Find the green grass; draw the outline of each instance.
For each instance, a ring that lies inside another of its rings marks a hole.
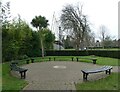
[[[49,57],[51,57],[51,61],[54,61],[54,57],[55,57],[55,61],[72,61],[72,57],[74,57],[74,61],[78,61],[75,59],[78,57],[79,59],[78,63],[79,62],[93,63],[91,62],[93,61],[88,59],[94,57],[92,56],[47,56],[45,57],[44,58],[44,59],[40,57],[33,58],[35,59],[35,62],[45,62],[49,61]],[[119,59],[112,58],[106,57],[101,57],[95,56],[95,58],[97,58],[96,64],[101,65],[107,65],[118,66],[118,61]],[[24,62],[25,64],[25,60],[21,60]],[[84,60],[84,58],[85,58],[85,59]]]
[[[95,56],[95,58],[97,58],[96,64],[101,65],[107,65],[118,66],[118,61],[119,59],[112,58],[106,57],[101,57]],[[82,59],[80,59],[79,62],[83,62],[90,63],[92,62],[92,60]],[[80,57],[83,58],[91,58],[91,56],[82,56],[84,57]]]
[[[102,65],[107,65],[118,66],[118,61],[119,59],[112,58],[108,58],[107,56],[107,58],[103,57],[96,57],[98,58],[97,63],[97,64]]]
[[[119,89],[120,91],[119,85],[118,85],[120,82],[120,80],[118,80],[118,76],[120,76],[120,73],[112,73],[111,75],[103,79],[102,79],[95,81],[90,82],[90,81],[85,82],[80,84],[78,84],[80,83],[76,84],[76,88],[78,91],[81,90],[118,90]]]
[[[16,78],[17,77],[13,77],[10,73],[10,70],[9,63],[5,63],[3,64],[2,65],[2,89],[4,92],[8,90],[16,90],[16,92],[18,91],[19,92],[19,90],[23,89],[23,87],[24,87],[28,84],[25,80]]]

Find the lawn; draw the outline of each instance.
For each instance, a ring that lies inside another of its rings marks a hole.
[[[93,61],[88,59],[93,57],[93,56],[47,56],[45,57],[44,58],[44,59],[40,57],[34,58],[35,60],[35,62],[44,62],[49,61],[49,58],[51,58],[51,62],[52,60],[53,62],[55,57],[55,61],[72,61],[72,57],[74,58],[74,61],[78,61],[75,59],[78,57],[79,59],[78,63],[79,62],[93,63],[91,62]],[[106,57],[102,57],[96,56],[93,58],[97,58],[96,64],[101,65],[107,65],[118,66],[118,61],[119,59],[112,58]],[[26,61],[24,60],[23,60],[24,62]]]
[[[90,81],[85,82],[80,84],[78,84],[80,83],[76,84],[76,88],[78,91],[79,92],[79,90],[118,90],[119,89],[120,90],[118,83],[119,85],[120,83],[120,79],[118,82],[118,76],[120,76],[120,73],[112,73],[111,75],[105,78],[95,81],[90,82]]]
[[[118,60],[120,59],[111,58],[107,57],[103,57],[95,56],[95,58],[97,58],[96,64],[101,65],[107,65],[118,66]],[[78,60],[81,62],[85,62],[89,63],[93,62],[90,60],[82,59]],[[91,56],[84,56],[81,58],[91,58]]]
[[[10,75],[10,70],[9,63],[5,63],[3,64],[2,65],[2,90],[5,92],[8,90],[8,91],[11,90],[17,90],[14,92],[19,92],[19,90],[23,89],[24,86],[25,88],[25,85],[29,84],[25,81],[21,79],[19,79]]]

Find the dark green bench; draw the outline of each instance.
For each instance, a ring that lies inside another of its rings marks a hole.
[[[76,58],[78,62],[78,59],[81,59],[92,60],[93,64],[96,64],[97,58],[78,58],[79,57]]]
[[[10,66],[11,70],[16,71],[18,71],[20,73],[21,77],[21,79],[25,79],[26,77],[26,71],[29,69],[20,68],[22,67],[17,66],[17,64],[15,64],[11,63]]]
[[[85,70],[81,70],[83,74],[83,80],[87,80],[87,76],[90,74],[102,72],[104,72],[105,70],[106,74],[111,74],[111,72],[112,66],[105,66],[95,69]]]

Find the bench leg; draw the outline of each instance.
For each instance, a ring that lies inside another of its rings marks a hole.
[[[49,58],[49,61],[51,61],[51,58]]]
[[[85,73],[83,73],[83,80],[85,80]]]
[[[106,74],[111,74],[111,69],[107,70],[106,69]]]
[[[93,60],[93,64],[96,64],[96,60]]]
[[[55,58],[54,56],[54,60],[55,62]]]
[[[23,78],[23,73],[21,72],[20,71],[21,79]]]
[[[73,62],[73,58],[72,56],[72,60]]]
[[[77,57],[77,61],[78,63],[78,59]]]
[[[106,71],[106,75],[108,71],[106,69],[105,73]]]
[[[26,77],[26,71],[22,72],[20,72],[21,78],[21,79],[25,79]]]
[[[109,72],[110,75],[111,73],[111,69],[110,68],[108,72]]]
[[[34,60],[31,60],[31,63],[34,63]]]
[[[87,75],[86,73],[85,79],[87,80],[88,73]]]
[[[83,73],[83,80],[87,80],[88,73]]]
[[[26,71],[24,71],[24,80],[26,77]]]

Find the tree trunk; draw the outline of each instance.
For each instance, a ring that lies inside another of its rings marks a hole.
[[[76,50],[78,51],[80,48],[80,39],[77,39],[76,44]]]
[[[42,54],[42,58],[44,58],[44,51],[43,42],[41,38],[41,42]]]

